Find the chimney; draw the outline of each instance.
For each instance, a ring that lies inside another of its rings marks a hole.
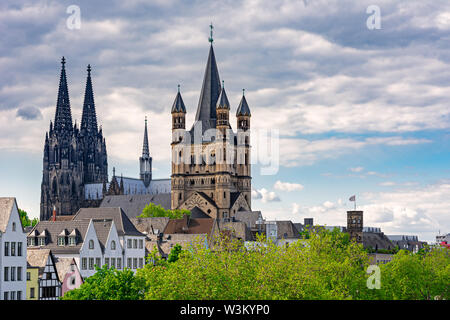
[[[54,204],[53,208],[53,212],[52,221],[55,222],[56,220],[56,208]]]

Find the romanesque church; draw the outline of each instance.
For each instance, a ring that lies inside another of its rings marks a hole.
[[[89,65],[80,127],[72,123],[72,119],[64,56],[61,63],[61,71],[54,123],[50,122],[50,128],[45,137],[43,164],[43,175],[41,189],[41,220],[48,220],[56,210],[56,216],[73,215],[82,207],[122,207],[130,217],[136,217],[142,210],[144,206],[150,202],[161,205],[167,209],[189,209],[194,217],[211,217],[217,219],[230,219],[239,211],[251,211],[250,121],[251,114],[244,92],[236,110],[236,132],[233,131],[230,119],[231,106],[226,93],[224,84],[220,79],[211,36],[208,57],[194,123],[190,130],[186,130],[186,109],[179,88],[171,109],[172,125],[172,173],[170,179],[152,179],[152,159],[149,151],[147,119],[145,121],[142,155],[139,159],[140,178],[116,176],[114,168],[112,179],[108,180],[108,166],[105,136],[98,127],[91,75],[91,69]]]

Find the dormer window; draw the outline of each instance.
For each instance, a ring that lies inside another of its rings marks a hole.
[[[45,237],[39,237],[38,240],[38,245],[41,246],[45,246]]]
[[[63,236],[58,236],[58,241],[57,239],[58,243],[58,246],[65,246],[65,237]]]
[[[71,246],[75,246],[76,244],[76,240],[75,236],[69,236],[68,239],[68,245]]]
[[[35,237],[28,237],[27,240],[28,243],[26,244],[29,246],[35,246]]]

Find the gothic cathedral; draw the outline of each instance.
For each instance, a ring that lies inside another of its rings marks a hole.
[[[45,137],[43,164],[43,174],[41,188],[40,220],[48,220],[51,216],[54,209],[57,215],[73,215],[82,207],[85,199],[84,185],[90,183],[102,183],[108,181],[106,144],[102,132],[102,128],[98,129],[92,84],[90,64],[87,69],[87,77],[81,124],[79,129],[75,121],[73,126],[72,119],[64,57],[63,56],[61,71],[54,123],[50,122],[50,127]]]

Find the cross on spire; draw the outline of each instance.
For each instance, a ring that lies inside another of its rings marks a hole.
[[[90,75],[91,69],[91,67],[89,63],[87,67],[88,75]]]
[[[65,57],[63,56],[61,60],[61,64],[63,65],[64,68],[65,62]]]
[[[210,27],[210,36],[208,40],[211,44],[211,46],[214,40],[213,39],[213,28],[214,28],[212,24],[212,21],[209,27]]]

